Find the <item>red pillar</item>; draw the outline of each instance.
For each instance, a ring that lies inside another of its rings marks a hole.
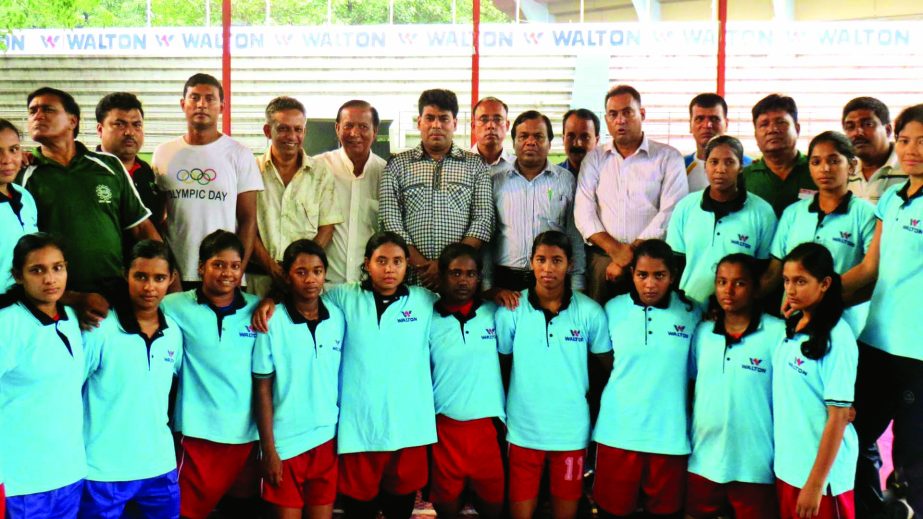
[[[727,0],[718,0],[718,11],[719,25],[718,38],[717,61],[717,79],[716,90],[717,94],[723,97],[725,94],[726,70],[726,34],[727,12]]]
[[[473,0],[473,49],[471,69],[471,105],[472,107],[479,101],[479,50],[480,0]],[[475,134],[472,132],[470,138],[472,146],[475,142]],[[472,119],[474,115],[472,112]]]
[[[224,108],[222,116],[222,132],[226,135],[231,135],[231,93],[232,89],[231,78],[231,0],[222,0],[222,33],[223,37],[222,64],[222,84],[224,92]]]

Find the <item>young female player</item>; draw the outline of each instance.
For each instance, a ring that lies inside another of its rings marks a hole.
[[[347,318],[341,365],[341,398],[337,443],[339,458],[338,490],[341,495],[345,514],[352,519],[374,519],[380,509],[388,519],[406,519],[412,514],[416,494],[427,482],[427,446],[437,441],[430,360],[429,337],[435,296],[424,288],[405,285],[409,252],[405,241],[396,233],[384,232],[372,236],[366,245],[364,267],[367,277],[363,282],[338,286],[325,296],[325,300],[340,308]]]
[[[851,143],[846,136],[836,132],[829,131],[819,134],[811,142],[807,151],[811,176],[818,188],[818,193],[811,199],[800,200],[786,208],[780,220],[772,246],[772,259],[764,277],[765,289],[772,292],[781,282],[782,258],[798,244],[812,242],[824,245],[833,256],[837,273],[842,274],[862,261],[874,236],[875,223],[874,208],[866,201],[853,195],[847,188],[847,182],[850,175],[859,165]],[[857,336],[862,330],[869,305],[861,305],[847,309],[844,316]]]
[[[235,234],[219,229],[205,237],[199,248],[199,273],[203,283],[200,288],[169,295],[163,302],[164,312],[176,322],[183,335],[184,358],[180,376],[175,415],[175,429],[183,435],[178,469],[181,495],[181,516],[190,519],[205,519],[233,484],[242,498],[233,506],[240,517],[255,517],[259,512],[247,508],[258,505],[252,499],[258,490],[257,431],[252,413],[252,356],[257,334],[250,328],[251,314],[258,301],[258,297],[241,292],[243,245]]]
[[[497,333],[502,363],[512,369],[507,403],[509,452],[509,506],[512,519],[531,519],[537,505],[540,482],[547,463],[550,486],[552,515],[556,519],[574,518],[582,492],[585,453],[590,434],[590,414],[586,395],[589,388],[588,357],[592,353],[607,365],[611,362],[611,347],[602,308],[587,296],[572,291],[569,277],[572,255],[572,244],[566,235],[558,231],[547,231],[538,235],[533,242],[531,264],[536,280],[534,287],[523,291],[517,309],[499,308],[496,314]]]
[[[19,129],[7,120],[0,118],[0,293],[15,284],[11,271],[13,249],[19,238],[25,234],[37,232],[37,212],[33,196],[27,191],[13,183],[21,168],[23,163]]]
[[[705,148],[705,167],[710,185],[703,191],[689,194],[677,204],[669,223],[666,240],[676,254],[682,256],[684,264],[679,285],[689,298],[704,305],[714,290],[714,277],[715,267],[720,259],[729,254],[742,253],[767,261],[777,220],[772,206],[760,197],[748,192],[738,180],[742,169],[743,147],[739,140],[729,135],[722,135],[710,139]]]
[[[886,428],[890,420],[894,419],[894,458],[896,475],[908,487],[908,501],[916,514],[923,514],[923,427],[923,350],[920,346],[923,324],[916,311],[923,291],[923,152],[923,105],[916,105],[906,109],[895,119],[896,151],[902,169],[909,177],[908,181],[885,192],[877,206],[875,236],[863,261],[843,276],[847,299],[853,301],[862,299],[858,294],[874,284],[868,321],[860,337],[860,366],[858,375],[855,425],[863,448],[874,443]],[[872,462],[863,458],[859,473],[865,475],[860,488],[881,488]],[[882,505],[873,498],[862,501],[860,506],[876,508]]]
[[[757,260],[746,254],[734,253],[719,261],[715,277],[715,295],[710,299],[709,318],[697,326],[692,346],[693,370],[696,376],[692,415],[691,444],[686,491],[686,514],[695,519],[725,516],[754,519],[778,519],[773,471],[772,354],[785,328],[781,320],[763,313],[756,300],[761,272]]]
[[[0,456],[0,472],[6,493],[5,518],[76,519],[87,468],[83,440],[83,404],[81,393],[84,377],[84,349],[77,318],[73,310],[60,304],[67,280],[67,266],[60,246],[49,234],[37,233],[22,236],[13,249],[12,272],[16,285],[4,300],[7,306],[0,311],[0,321],[5,327],[0,344]]]
[[[88,469],[80,510],[80,519],[103,519],[121,516],[127,504],[132,501],[142,517],[153,519],[175,519],[179,517],[180,499],[173,437],[168,425],[168,411],[171,388],[182,360],[183,335],[176,323],[164,315],[159,306],[176,274],[175,263],[166,245],[161,242],[146,240],[138,243],[132,248],[127,267],[127,286],[111,298],[112,310],[99,326],[84,333],[87,379],[84,389],[85,440]]]
[[[286,293],[283,309],[270,323],[268,334],[259,334],[253,356],[254,396],[264,472],[263,499],[272,504],[279,519],[331,519],[337,484],[337,461],[335,440],[338,412],[338,380],[345,328],[343,313],[334,306],[325,304],[321,297],[328,263],[324,249],[311,240],[302,239],[292,243],[284,250],[282,261]]]
[[[495,420],[504,420],[504,392],[497,352],[497,338],[495,320],[496,304],[478,299],[481,260],[479,252],[468,244],[448,244],[438,259],[441,288],[430,333],[430,350],[438,441],[432,448],[430,479],[430,498],[440,518],[451,519],[458,517],[466,487],[472,492],[475,507],[482,518],[495,519],[500,516],[504,500],[504,472]]]
[[[688,395],[690,350],[694,331],[700,320],[700,311],[682,292],[673,288],[676,270],[675,257],[669,245],[660,240],[648,240],[637,246],[631,268],[632,282],[629,293],[609,301],[605,307],[615,360],[610,377],[602,396],[600,413],[593,436],[598,445],[594,497],[604,518],[628,516],[640,508],[653,517],[681,517],[688,455],[690,451],[688,436]]]
[[[788,253],[783,260],[783,280],[786,298],[786,331],[773,355],[774,468],[777,479],[780,515],[784,519],[817,517],[835,519],[854,519],[853,489],[858,451],[856,434],[850,422],[850,411],[853,401],[858,355],[855,338],[846,321],[841,319],[843,308],[841,283],[830,252],[819,243],[802,243]]]

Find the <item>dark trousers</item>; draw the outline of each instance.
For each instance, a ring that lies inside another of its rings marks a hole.
[[[893,459],[897,478],[908,486],[907,500],[916,514],[923,514],[923,361],[889,354],[860,342],[855,404],[857,413],[854,425],[858,436],[860,448],[855,489],[857,516],[864,517],[880,510],[880,481],[876,465],[880,460],[872,447],[886,429],[890,420],[894,421]]]
[[[514,269],[499,265],[494,266],[493,285],[496,288],[500,288],[517,292],[533,287],[535,283],[535,278],[533,272],[529,270]]]
[[[627,268],[621,277],[614,282],[606,280],[606,270],[612,259],[600,248],[589,245],[586,249],[586,295],[603,305],[616,296],[628,293],[631,277]]]

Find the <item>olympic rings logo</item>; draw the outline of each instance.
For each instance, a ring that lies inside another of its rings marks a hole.
[[[210,168],[203,170],[199,168],[194,168],[190,170],[183,169],[178,171],[176,175],[177,180],[185,184],[189,184],[196,183],[203,186],[207,185],[217,179],[217,174],[215,170]]]

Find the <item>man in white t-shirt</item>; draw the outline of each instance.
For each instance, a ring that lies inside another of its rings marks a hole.
[[[263,190],[262,178],[255,157],[248,148],[218,131],[218,119],[224,108],[223,88],[216,78],[207,74],[198,73],[187,79],[180,104],[187,120],[187,134],[159,145],[153,154],[152,165],[160,190],[166,195],[166,236],[180,269],[185,290],[199,285],[198,264],[198,249],[202,239],[215,230],[222,229],[237,233],[245,247],[242,270],[246,265],[252,252],[257,229],[256,210],[257,192]]]

